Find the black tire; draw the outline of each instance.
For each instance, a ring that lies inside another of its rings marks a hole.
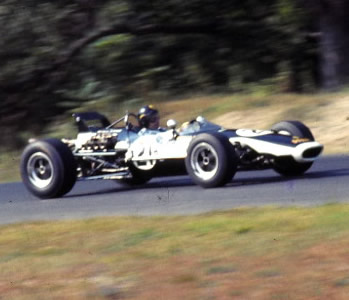
[[[31,193],[42,199],[51,198],[56,198],[62,196],[70,191],[76,182],[77,172],[76,162],[72,153],[68,146],[57,139],[46,139],[30,143],[24,150],[21,158],[20,167],[20,171],[23,183]]]
[[[282,132],[289,133],[289,135],[301,138],[307,138],[311,141],[315,141],[313,135],[308,127],[301,122],[297,121],[283,121],[278,123],[277,123],[272,126],[271,130],[276,132],[278,133]]]
[[[313,162],[300,163],[295,161],[292,157],[282,157],[280,158],[276,158],[273,165],[274,170],[280,174],[284,176],[299,176],[304,173],[312,166]],[[306,138],[310,141],[314,141],[313,135],[308,127],[302,123],[298,121],[282,121],[272,126],[271,130],[276,131],[274,132],[288,135],[295,137],[302,138]]]
[[[187,171],[195,183],[205,188],[211,188],[225,185],[228,182],[232,179],[236,172],[237,168],[237,157],[233,147],[225,136],[217,134],[211,134],[203,133],[194,138],[194,139],[189,146],[185,163]]]

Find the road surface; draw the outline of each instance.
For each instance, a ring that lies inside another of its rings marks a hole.
[[[41,200],[31,195],[20,182],[4,184],[0,184],[0,224],[5,224],[26,221],[70,219],[95,217],[99,216],[130,215],[140,216],[149,215],[187,215],[228,209],[245,206],[261,206],[266,205],[289,206],[306,206],[319,205],[331,202],[349,202],[349,155],[323,157],[315,162],[312,168],[304,175],[298,178],[283,178],[272,170],[242,172],[238,172],[231,183],[222,188],[204,189],[194,184],[188,176],[160,178],[154,179],[144,186],[133,189],[126,188],[112,181],[100,181],[78,182],[70,193],[60,199]]]

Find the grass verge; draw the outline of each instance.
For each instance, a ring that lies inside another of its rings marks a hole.
[[[19,151],[15,151],[1,152],[1,149],[0,152],[0,183],[11,182],[20,180],[19,170],[20,158],[20,153]]]
[[[243,208],[220,213],[212,213],[198,216],[178,217],[134,217],[102,218],[78,221],[50,222],[0,226],[0,294],[3,299],[189,299],[346,299],[349,292],[349,205],[332,204],[314,208]]]

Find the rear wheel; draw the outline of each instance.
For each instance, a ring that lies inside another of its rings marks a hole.
[[[312,166],[313,162],[300,163],[295,161],[292,157],[282,157],[280,158],[276,158],[273,165],[274,170],[280,174],[284,176],[298,176],[304,173]],[[302,123],[298,121],[282,121],[272,126],[271,130],[275,131],[277,133],[299,138],[305,138],[310,141],[314,141],[313,135],[308,127]]]
[[[76,172],[76,163],[73,154],[69,148],[59,140],[55,139],[46,139],[29,144],[24,150],[21,158],[20,169],[22,180],[25,186],[35,195],[41,198],[50,198],[59,197],[69,192],[75,184],[77,175]]]
[[[205,188],[217,187],[225,184],[232,179],[235,174],[237,167],[237,158],[233,146],[231,145],[226,137],[216,134],[201,134],[192,141],[188,149],[188,153],[185,162],[187,171],[195,183]]]

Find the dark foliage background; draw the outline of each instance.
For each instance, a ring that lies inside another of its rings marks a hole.
[[[154,97],[159,94],[171,97],[189,93],[236,92],[246,89],[252,84],[270,85],[278,92],[302,92],[313,91],[321,87],[333,89],[346,82],[348,74],[345,51],[349,42],[346,32],[348,28],[344,12],[348,5],[344,0],[311,1],[273,0],[259,1],[255,0],[237,1],[193,0],[189,1],[93,0],[56,1],[38,0],[3,0],[0,5],[0,113],[1,143],[13,148],[23,144],[23,129],[38,133],[55,117],[90,100],[108,99],[116,103],[130,99]]]

